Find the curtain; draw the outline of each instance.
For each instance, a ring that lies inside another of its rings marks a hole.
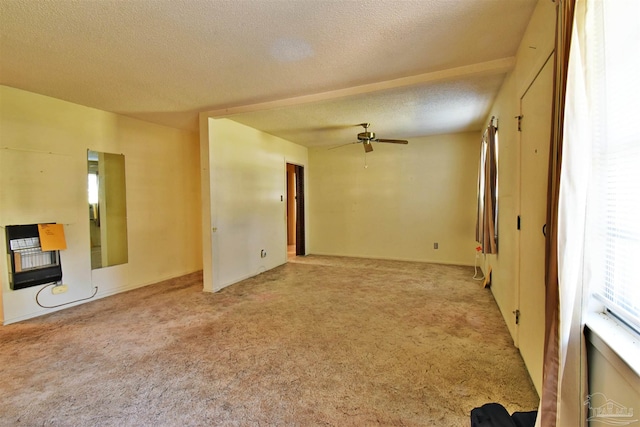
[[[560,199],[558,221],[558,249],[560,309],[559,349],[560,348],[557,425],[586,425],[586,408],[584,404],[587,392],[586,343],[584,333],[584,318],[589,297],[588,281],[584,278],[589,275],[589,262],[585,263],[587,242],[592,240],[587,237],[589,220],[587,207],[591,184],[591,174],[592,157],[590,128],[591,116],[588,110],[587,86],[585,81],[586,67],[584,62],[582,38],[578,36],[578,23],[584,20],[584,2],[577,0],[569,61],[566,94],[564,129],[564,161],[560,186]]]
[[[497,200],[497,182],[498,178],[497,159],[497,128],[494,124],[495,117],[492,117],[491,122],[484,134],[481,144],[481,148],[480,161],[478,175],[478,196],[476,230],[476,240],[480,245],[482,249],[482,253],[489,254],[497,254],[498,250],[497,239],[497,217],[498,213]]]
[[[584,46],[578,33],[584,28],[585,4],[579,0],[562,0],[557,5],[556,48],[556,73],[554,81],[553,123],[552,128],[547,222],[549,229],[546,240],[546,312],[542,397],[537,425],[553,427],[586,425],[584,402],[586,398],[586,348],[583,331],[583,317],[588,299],[588,290],[583,276],[585,272],[585,235],[589,218],[586,213],[591,166],[590,125],[585,79]]]
[[[633,154],[638,152],[637,125],[633,120],[638,110],[638,48],[640,44],[640,32],[635,25],[640,11],[637,1],[605,2],[601,0],[576,0],[573,32],[568,69],[564,129],[564,156],[560,191],[558,251],[560,305],[557,425],[586,425],[586,408],[584,404],[589,392],[587,384],[586,349],[583,331],[589,303],[593,303],[591,292],[602,286],[613,268],[616,284],[638,285],[631,276],[636,272],[632,267],[635,257],[632,234],[638,212],[631,203],[638,194],[637,166]]]

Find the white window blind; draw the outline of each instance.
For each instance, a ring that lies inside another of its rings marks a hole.
[[[588,258],[595,273],[594,293],[609,311],[640,332],[640,50],[640,1],[596,1],[591,3],[587,13],[585,61],[587,65],[586,88],[590,104],[593,145],[592,190],[588,206],[589,225],[594,228],[589,234],[595,238],[587,243],[587,250],[592,254]]]

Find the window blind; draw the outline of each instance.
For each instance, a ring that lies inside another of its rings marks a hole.
[[[593,216],[592,224],[594,241],[586,243],[592,247],[587,249],[596,255],[589,257],[596,273],[595,294],[608,310],[640,332],[640,227],[640,25],[640,2],[591,2],[592,7],[587,11],[586,37],[587,91],[591,105],[593,157],[592,192],[588,206],[588,214]]]

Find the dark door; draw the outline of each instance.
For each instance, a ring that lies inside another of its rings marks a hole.
[[[305,226],[304,203],[304,170],[303,166],[296,165],[295,168],[296,192],[296,255],[299,256],[306,255],[305,248]]]

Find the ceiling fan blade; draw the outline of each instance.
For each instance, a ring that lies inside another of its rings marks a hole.
[[[343,147],[349,145],[355,144],[358,142],[352,142],[348,143],[342,144],[332,147],[328,148],[328,150],[331,150]]]
[[[363,143],[364,149],[366,153],[373,151],[373,148],[371,143],[369,142],[371,141],[364,141]]]
[[[387,143],[404,144],[408,144],[408,141],[406,140],[387,139],[384,139],[380,138],[375,140],[378,142]]]

